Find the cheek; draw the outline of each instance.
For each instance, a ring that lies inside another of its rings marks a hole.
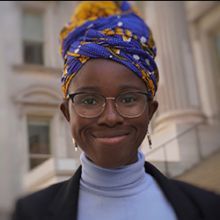
[[[91,121],[89,119],[85,119],[77,115],[73,112],[70,118],[71,133],[73,138],[74,138],[79,146],[83,146],[88,145],[87,140],[88,135],[87,135],[89,130],[91,126]]]
[[[70,108],[70,121],[71,133],[74,139],[77,141],[79,137],[79,132],[82,122],[81,123],[81,118],[77,115],[76,114],[73,109]]]
[[[78,117],[72,116],[70,119],[71,132],[74,139],[78,142],[80,137],[80,131],[82,130],[83,126],[82,120]]]
[[[148,111],[146,111],[139,119],[138,127],[139,131],[138,133],[140,134],[138,134],[142,140],[145,136],[147,132],[148,128],[149,120]]]
[[[142,121],[139,125],[138,127],[139,131],[138,134],[138,138],[143,139],[144,139],[144,138],[146,134],[148,129],[148,125],[146,121]]]
[[[78,134],[79,132],[78,133],[79,127],[78,129],[77,122],[76,124],[74,120],[71,120],[71,132],[72,136],[76,141],[78,138]]]

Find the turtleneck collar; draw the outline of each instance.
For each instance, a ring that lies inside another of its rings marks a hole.
[[[145,189],[151,182],[149,177],[145,172],[144,165],[145,159],[144,161],[144,156],[142,152],[138,152],[138,159],[135,163],[118,168],[114,169],[107,169],[96,165],[88,159],[84,153],[81,154],[82,172],[80,184],[81,189],[97,194],[105,196],[114,197],[130,196],[138,193]]]

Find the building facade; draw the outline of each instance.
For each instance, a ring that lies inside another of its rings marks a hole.
[[[2,177],[0,185],[0,219],[5,220],[9,218],[15,199],[20,196],[68,178],[74,173],[79,164],[80,151],[75,153],[68,125],[59,109],[59,105],[62,100],[62,94],[60,88],[60,79],[62,71],[62,60],[59,54],[59,31],[69,19],[77,2],[61,1],[19,1],[0,2],[0,101],[1,105],[0,112],[0,173]],[[220,191],[220,175],[218,171],[220,164],[220,141],[219,137],[220,123],[220,3],[215,1],[171,2],[136,1],[131,3],[138,5],[144,18],[152,29],[158,49],[158,55],[157,60],[160,73],[160,83],[157,98],[160,104],[159,109],[151,124],[151,133],[154,148],[150,149],[146,139],[141,147],[146,157],[168,176],[187,181],[211,190]]]

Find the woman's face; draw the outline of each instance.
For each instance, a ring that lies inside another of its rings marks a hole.
[[[83,118],[76,113],[71,100],[66,103],[62,103],[61,109],[66,117],[70,124],[72,135],[77,143],[91,161],[100,166],[106,168],[114,168],[133,163],[137,160],[137,150],[146,135],[149,121],[157,108],[157,101],[151,101],[148,102],[144,112],[139,117],[133,118],[126,118],[120,115],[115,108],[114,101],[108,100],[104,110],[100,116],[93,118]],[[107,97],[115,97],[122,93],[126,92],[135,91],[146,92],[146,87],[145,83],[127,68],[119,63],[103,59],[93,59],[86,63],[72,80],[69,90],[69,94],[79,92],[97,93]]]

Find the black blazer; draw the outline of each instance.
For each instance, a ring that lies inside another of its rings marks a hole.
[[[81,173],[81,167],[79,167],[73,177],[66,181],[55,184],[47,188],[22,198],[17,201],[15,210],[13,214],[12,220],[77,220],[77,209],[79,188]],[[183,182],[169,179],[166,177],[152,165],[146,161],[145,166],[146,172],[152,175],[160,186],[165,195],[176,213],[177,218],[180,220],[220,220],[220,196],[216,194],[212,193]]]

